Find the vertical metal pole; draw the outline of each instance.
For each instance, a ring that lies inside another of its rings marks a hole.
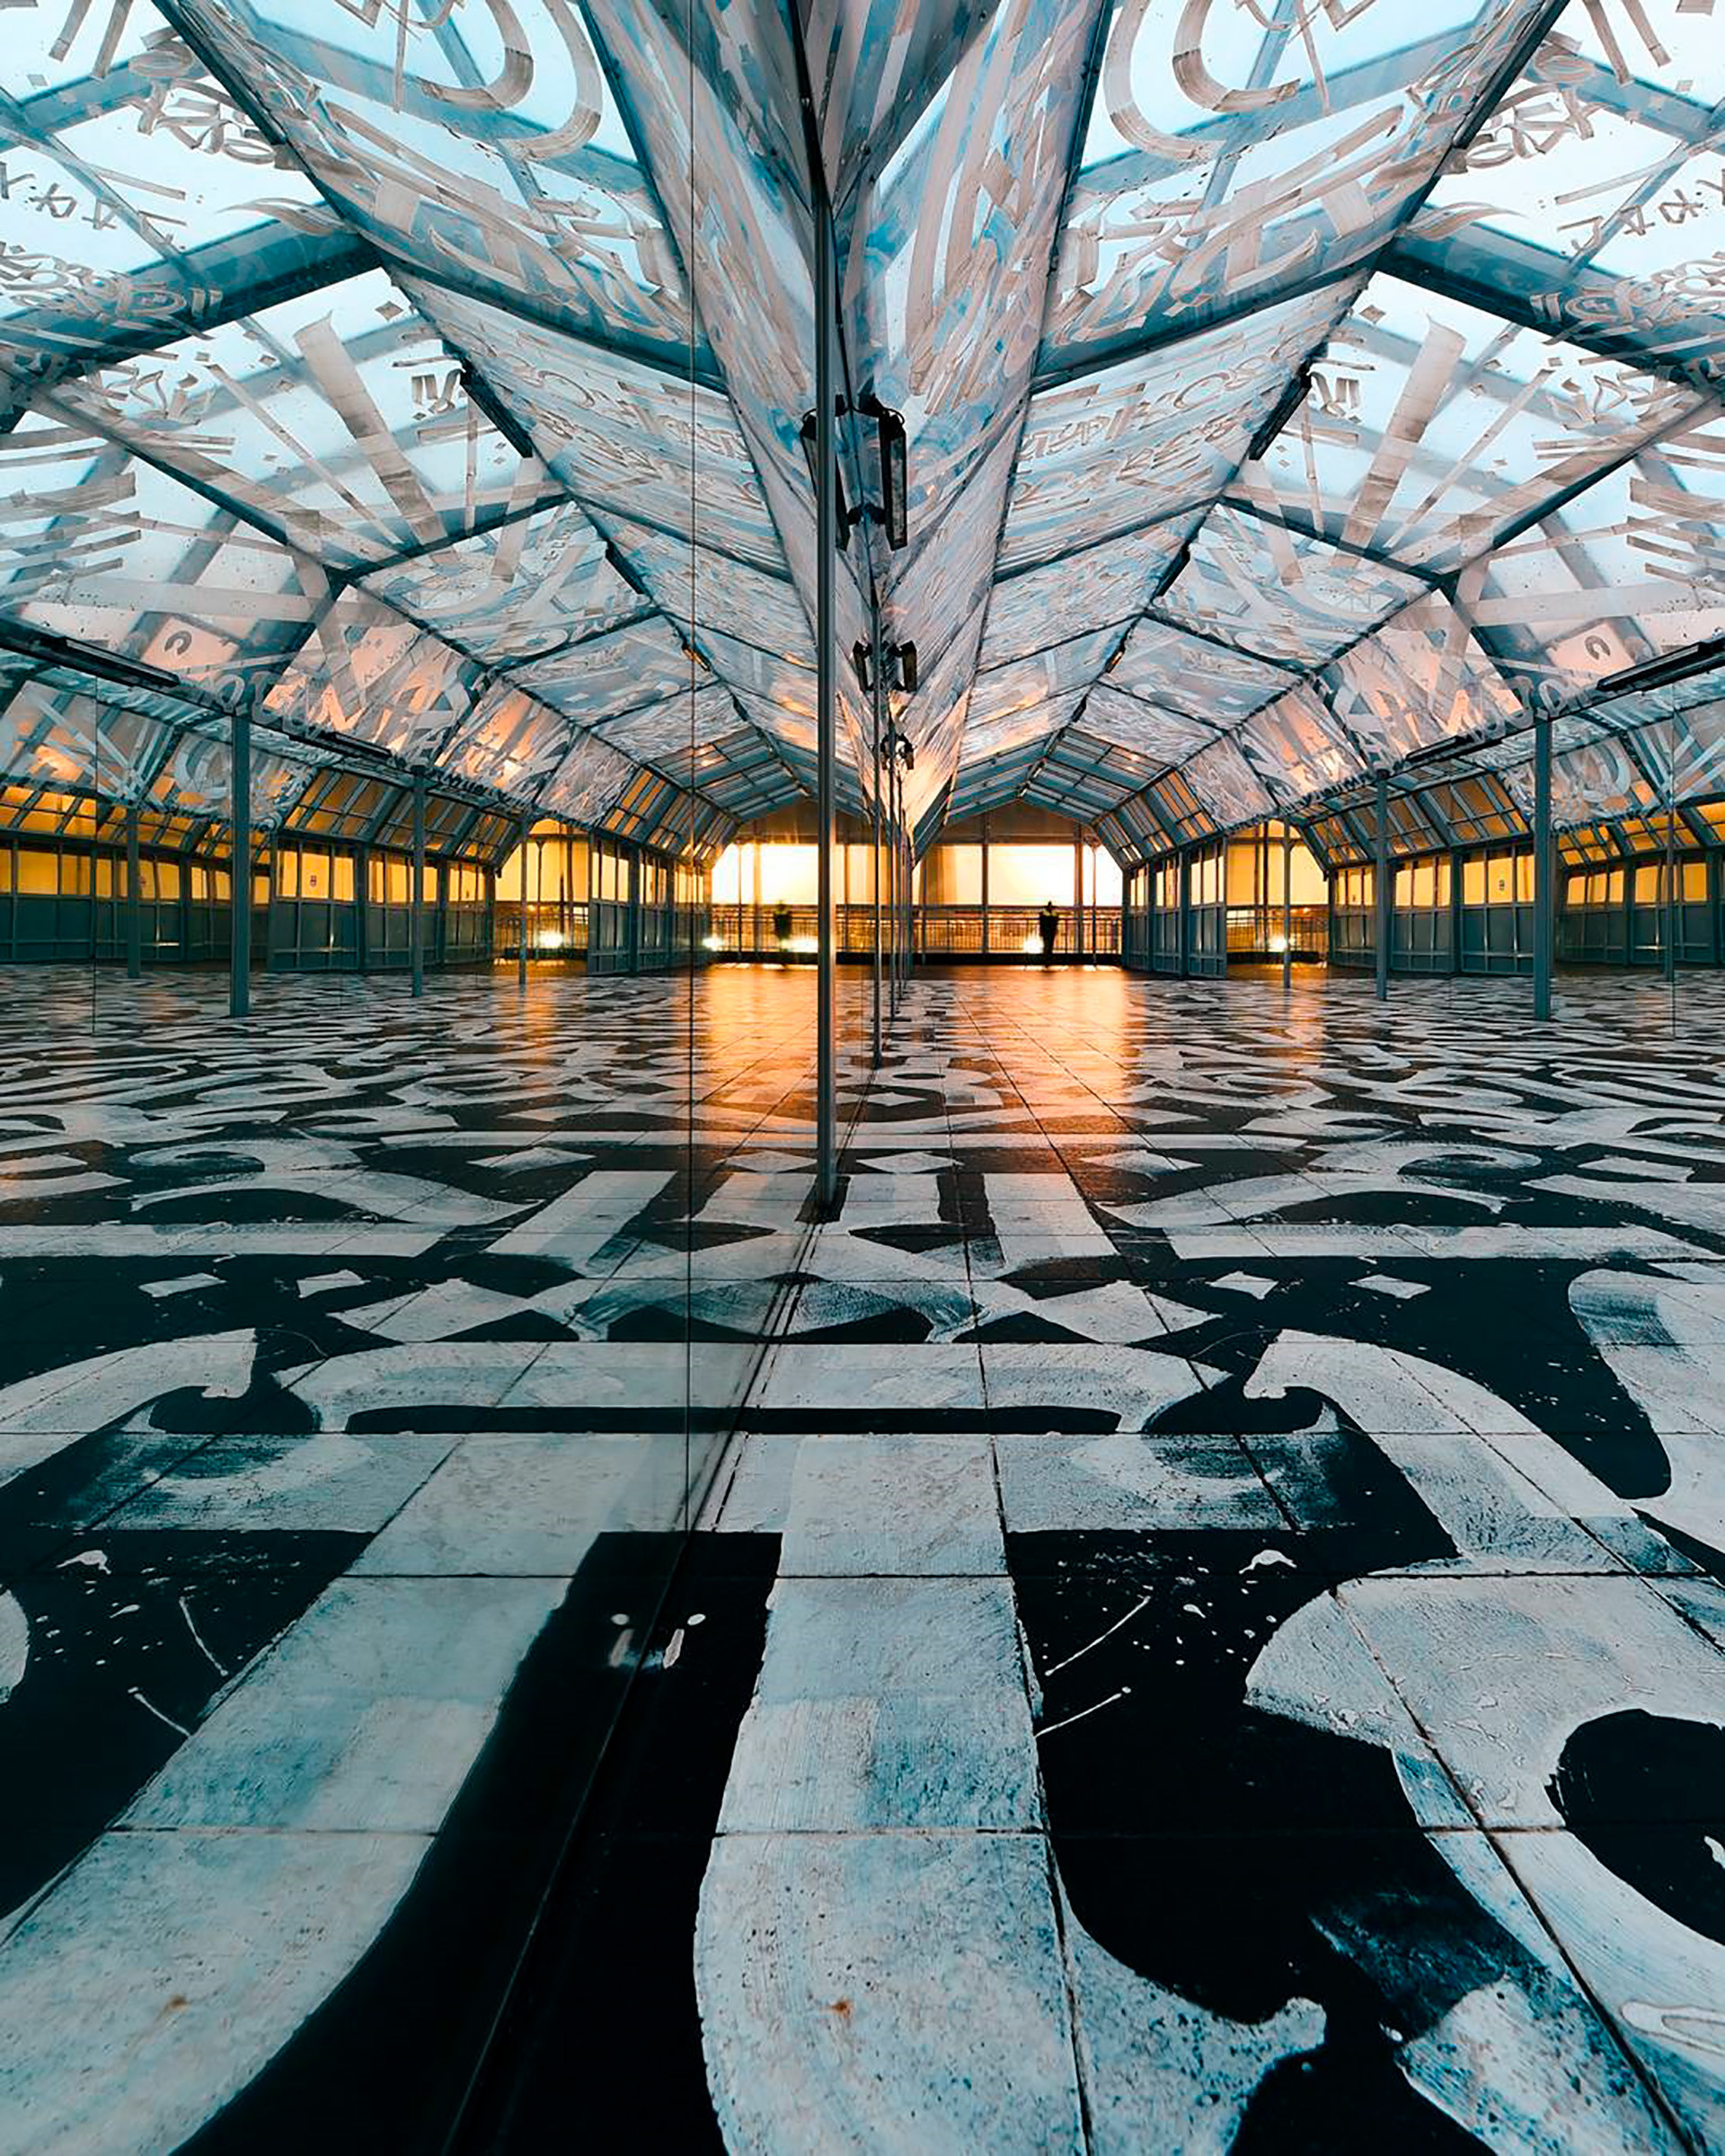
[[[1375,910],[1376,993],[1377,1001],[1387,1001],[1389,976],[1391,902],[1388,833],[1387,774],[1380,771],[1376,780],[1376,831],[1374,892]]]
[[[1292,828],[1285,824],[1283,829],[1282,865],[1284,885],[1282,912],[1282,985],[1285,993],[1291,988],[1291,867],[1293,843]]]
[[[1190,972],[1190,862],[1189,851],[1182,846],[1178,854],[1177,899],[1178,910],[1178,972],[1182,978]]]
[[[989,915],[990,891],[989,887],[989,850],[988,820],[986,815],[981,818],[980,837],[980,923],[979,949],[982,956],[988,956],[991,947]]]
[[[1554,923],[1553,852],[1552,828],[1552,720],[1546,716],[1536,720],[1535,730],[1534,899],[1534,1016],[1538,1022],[1549,1021],[1552,1012]]]
[[[141,867],[139,856],[138,810],[133,804],[125,810],[126,905],[125,927],[128,977],[136,980],[142,976],[141,915]]]
[[[1083,958],[1085,950],[1084,886],[1084,846],[1082,834],[1074,840],[1074,870],[1075,882],[1073,952],[1075,958]]]
[[[881,669],[881,647],[878,606],[871,602],[871,631],[873,676],[872,712],[872,766],[873,770],[871,879],[872,923],[871,1063],[878,1068],[882,1053],[882,932],[881,854],[882,817],[880,795],[881,776],[882,704],[887,693]]]
[[[890,856],[889,894],[892,917],[890,959],[891,1009],[895,1021],[898,1003],[903,964],[902,949],[903,914],[902,857],[898,824],[898,800],[897,755],[895,747],[889,755],[888,772],[888,814]]]
[[[817,1207],[826,1212],[836,1201],[837,1180],[835,1047],[835,972],[832,852],[835,835],[836,685],[835,579],[836,539],[835,399],[836,387],[833,331],[836,304],[833,246],[827,208],[817,169],[815,326],[818,768],[817,772],[818,939],[816,1133]]]
[[[519,847],[518,851],[519,885],[519,905],[518,917],[518,987],[524,992],[527,983],[527,869],[531,828],[529,813],[524,809],[519,819]],[[591,918],[591,907],[589,903],[589,923]]]
[[[235,706],[231,721],[230,819],[230,906],[231,929],[230,1016],[242,1019],[249,1014],[250,994],[252,873],[250,774],[251,727],[249,709],[242,702]]]
[[[421,997],[424,985],[424,941],[423,892],[426,841],[425,826],[425,774],[418,771],[413,776],[411,838],[412,858],[410,899],[410,949],[411,995]]]
[[[497,870],[495,867],[488,867],[485,871],[487,878],[486,955],[488,962],[494,964],[497,957]]]
[[[1662,935],[1664,946],[1664,972],[1667,981],[1675,986],[1676,976],[1676,950],[1678,915],[1676,884],[1674,786],[1668,777],[1664,853],[1664,906]]]

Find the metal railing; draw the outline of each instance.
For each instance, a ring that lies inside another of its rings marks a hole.
[[[1040,957],[1039,908],[989,907],[986,946],[982,908],[973,906],[918,906],[915,913],[913,950],[929,959]],[[817,909],[810,905],[786,908],[788,923],[782,949],[774,906],[729,904],[713,906],[711,930],[718,954],[741,957],[811,959],[817,948]],[[1074,908],[1060,908],[1054,955],[1113,958],[1120,950],[1120,915],[1118,907],[1084,908],[1083,954],[1075,943]],[[874,915],[872,905],[854,904],[837,906],[836,948],[842,957],[864,957],[873,950]]]
[[[986,939],[984,935],[984,910],[978,906],[918,906],[916,911],[915,948],[920,955],[933,958],[1040,958],[1041,949],[1039,907],[989,907],[986,911]],[[1120,916],[1119,907],[1084,907],[1082,944],[1076,935],[1075,908],[1056,907],[1058,919],[1053,953],[1057,957],[1116,957],[1120,950]]]
[[[1283,910],[1278,904],[1253,906],[1229,906],[1226,915],[1226,950],[1230,959],[1279,960],[1283,950]],[[1320,906],[1293,906],[1288,918],[1288,940],[1295,957],[1320,959],[1328,955],[1328,908]]]

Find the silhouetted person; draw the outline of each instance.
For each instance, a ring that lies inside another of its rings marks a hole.
[[[1039,936],[1044,964],[1050,961],[1054,951],[1059,923],[1059,915],[1053,900],[1046,902],[1038,917]]]
[[[773,928],[781,964],[787,962],[792,927],[792,913],[787,903],[781,901],[774,907],[773,913]]]

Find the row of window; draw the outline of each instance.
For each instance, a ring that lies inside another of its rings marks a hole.
[[[110,899],[126,897],[127,874],[124,858],[0,844],[0,894]],[[139,856],[139,897],[145,901],[226,902],[231,880],[227,867]],[[254,903],[268,903],[268,878],[258,878]]]
[[[0,844],[0,894],[111,899],[127,896],[127,870],[124,855]],[[275,853],[275,897],[285,901],[304,900],[352,904],[356,897],[356,857],[288,847]],[[228,867],[139,854],[139,897],[145,901],[226,902],[231,887]],[[411,899],[411,863],[399,857],[372,854],[367,859],[366,896],[372,904],[407,906]],[[487,899],[486,870],[475,862],[453,862],[444,865],[445,904],[454,906],[482,905]],[[255,875],[253,903],[266,906],[270,897],[270,870],[261,862]],[[438,867],[427,865],[422,884],[423,902],[435,906],[438,897]]]
[[[1464,907],[1532,903],[1535,896],[1535,862],[1531,853],[1503,852],[1473,855],[1461,860],[1461,902]],[[1449,906],[1454,892],[1452,864],[1449,856],[1434,856],[1397,865],[1393,872],[1392,900],[1396,911],[1433,911]],[[1375,869],[1369,865],[1337,868],[1332,881],[1332,902],[1340,910],[1367,910],[1375,905]]]
[[[1636,905],[1662,905],[1668,894],[1665,863],[1638,864],[1631,873],[1623,868],[1572,873],[1568,879],[1564,901],[1570,908],[1622,906],[1627,893]],[[1675,894],[1683,903],[1704,903],[1708,896],[1708,871],[1706,861],[1691,859],[1675,863]]]

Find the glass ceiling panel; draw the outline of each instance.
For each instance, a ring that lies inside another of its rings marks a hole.
[[[1067,354],[1097,351],[1252,295],[1271,294],[1294,278],[1340,272],[1367,257],[1419,197],[1488,84],[1539,12],[1536,0],[1443,0],[1414,12],[1399,0],[1339,7],[1315,0],[1286,0],[1278,7],[1182,4],[1182,0],[1119,0],[1111,26],[1082,172],[1069,206],[1048,328],[1048,346]]]
[[[446,773],[520,797],[529,797],[553,773],[566,755],[571,737],[571,723],[562,714],[520,688],[499,681],[485,691],[438,755],[438,767]]]
[[[798,767],[812,768],[817,751],[817,735],[811,697],[808,713],[746,692],[739,692],[736,698],[749,720],[775,744]]]
[[[50,413],[30,413],[0,443],[0,612],[39,629],[137,657],[209,694],[230,695],[261,674],[265,677],[302,639],[328,596],[328,583],[318,565],[241,523],[171,477],[84,429]]]
[[[1445,570],[1481,552],[1500,533],[1699,406],[1694,393],[1389,276],[1377,276],[1329,341],[1303,404],[1243,481],[1253,499],[1349,545],[1393,555],[1400,561]]]
[[[1255,715],[1237,730],[1234,738],[1257,773],[1278,800],[1292,805],[1315,793],[1345,784],[1363,774],[1364,764],[1353,742],[1314,690],[1302,685]]]
[[[172,728],[142,713],[105,705],[93,697],[38,679],[23,682],[0,715],[0,774],[9,780],[84,790],[111,800],[131,802],[140,800],[172,738]]]
[[[183,732],[177,734],[151,788],[151,800],[185,812],[223,821],[228,816],[231,800],[232,754],[226,738]],[[282,822],[310,780],[318,760],[314,751],[286,757],[254,733],[250,763],[249,789],[252,825],[262,829],[274,828]]]
[[[1214,738],[1211,729],[1185,714],[1119,692],[1111,677],[1091,691],[1083,713],[1084,725],[1099,736],[1151,757],[1158,766],[1175,763]]]
[[[517,412],[554,473],[585,506],[645,520],[670,532],[702,540],[766,570],[783,570],[783,553],[744,439],[726,397],[687,379],[619,358],[483,304],[407,279],[404,286],[418,306]]]
[[[1547,710],[1563,704],[1611,676],[1648,658],[1725,633],[1725,422],[1718,421],[1663,443],[1602,479],[1532,530],[1498,550],[1460,592],[1466,613],[1531,699]]]
[[[808,621],[794,586],[783,577],[771,577],[704,546],[692,545],[619,517],[606,515],[603,520],[606,531],[661,611],[687,632],[721,626],[746,641],[812,667],[815,647]]]
[[[361,231],[404,261],[550,311],[574,328],[687,358],[691,314],[680,272],[578,10],[557,0],[511,0],[508,7],[349,6],[339,0],[186,0],[185,16],[221,64],[251,85],[317,181]]]
[[[973,40],[874,189],[854,273],[856,340],[881,402],[904,413],[908,436],[911,527],[925,531],[1004,431],[1013,433],[1037,356],[1042,299],[1084,77],[1085,49],[1100,0],[1027,0],[1023,6],[996,10],[986,33]]]
[[[279,723],[358,738],[412,765],[429,764],[470,709],[476,670],[459,653],[368,596],[356,590],[337,599],[316,625],[310,643],[292,660],[265,700],[265,711]]]
[[[686,261],[696,264],[708,334],[788,569],[811,619],[816,608],[817,571],[812,485],[800,437],[801,417],[813,406],[815,247],[790,12],[777,0],[732,0],[726,7],[690,10],[686,19],[630,0],[588,0],[588,13],[605,45],[623,103]],[[834,579],[845,651],[862,630],[855,564],[865,550],[853,544],[836,568]],[[734,552],[702,493],[701,536]]]
[[[584,642],[518,669],[515,678],[518,684],[575,722],[585,727],[690,690],[694,663],[677,637],[662,620],[653,618]]]
[[[497,666],[531,658],[649,614],[651,603],[621,576],[607,556],[605,540],[577,506],[569,504],[509,523],[365,579],[367,588],[483,661]]]
[[[306,237],[328,235],[334,224],[304,172],[265,137],[226,89],[208,76],[151,6],[99,4],[82,7],[45,0],[7,12],[0,94],[12,101],[0,204],[0,348],[30,367],[76,358],[84,347],[167,334],[208,303],[204,287],[220,255],[225,281],[243,257],[239,240],[279,270],[314,253]]]
[[[1149,525],[1215,494],[1234,473],[1260,421],[1272,410],[1292,375],[1326,332],[1349,295],[1332,288],[1265,309],[1260,314],[1031,396],[999,557],[1002,570],[1050,559],[1115,534]]]
[[[430,545],[471,531],[487,512],[524,505],[552,490],[544,473],[511,446],[465,396],[459,363],[380,271],[288,302],[155,352],[121,361],[57,393],[66,407],[202,485],[317,556],[346,564]]]
[[[1440,180],[1411,230],[1438,260],[1491,265],[1496,254],[1512,268],[1515,285],[1551,322],[1617,332],[1715,381],[1725,375],[1725,287],[1719,271],[1725,247],[1725,178],[1714,112],[1721,100],[1719,25],[1711,12],[1659,0],[1607,7],[1601,0],[1573,0],[1535,57],[1450,172]]]
[[[1194,794],[1221,827],[1251,821],[1271,812],[1276,804],[1233,737],[1223,737],[1182,765],[1182,773]]]
[[[679,694],[603,724],[602,738],[643,764],[650,764],[686,782],[694,748],[706,747],[738,729],[739,711],[727,689],[715,685],[692,692],[686,684]]]
[[[1000,517],[1019,445],[1010,433],[995,443],[980,470],[953,496],[933,527],[919,534],[906,553],[888,558],[887,641],[914,640],[924,653],[945,651],[950,633],[955,642],[978,625],[999,568]]]
[[[1390,764],[1445,740],[1523,724],[1524,708],[1468,632],[1465,622],[1440,595],[1430,594],[1343,654],[1323,676],[1337,715],[1374,761]]]
[[[747,694],[812,722],[817,709],[817,678],[811,658],[807,667],[712,629],[702,630],[701,646],[716,673],[739,694]]]
[[[1393,610],[1420,595],[1424,586],[1393,569],[1344,552],[1303,533],[1223,507],[1211,513],[1192,545],[1189,562],[1159,605],[1159,612],[1264,658],[1318,664],[1363,634]]]
[[[918,690],[897,707],[894,722],[916,742],[916,765],[905,778],[903,804],[913,828],[922,822],[933,802],[951,778],[959,764],[983,619],[980,610],[966,623],[942,657],[931,667],[924,667]]]
[[[1075,687],[1088,686],[1100,672],[1117,640],[1117,631],[1105,627],[998,668],[978,673],[970,698],[969,714],[971,726],[984,726],[1013,711],[1026,709]]]
[[[813,772],[812,521],[798,422],[811,399],[810,201],[791,36],[805,33],[840,202],[849,397],[872,392],[909,422],[909,547],[895,552],[864,523],[839,562],[840,652],[869,634],[864,586],[883,594],[882,641],[916,643],[923,683],[892,714],[917,747],[907,807],[917,829],[1000,785],[1086,815],[1176,758],[1156,800],[1188,836],[1357,780],[1371,762],[1456,741],[1455,766],[1526,771],[1526,746],[1492,737],[1586,700],[1624,668],[1725,632],[1725,426],[1691,384],[1725,368],[1725,68],[1714,23],[1685,0],[1576,0],[1528,66],[1535,0],[1045,0],[935,16],[921,0],[867,0],[809,24],[775,0],[672,14],[563,0],[179,0],[172,21],[209,50],[217,81],[146,0],[52,0],[7,10],[0,212],[0,344],[36,400],[0,446],[0,607],[13,623],[122,650],[223,699],[256,688],[271,716],[526,794],[558,784],[639,836],[696,811],[683,785],[758,803]],[[73,758],[104,732],[122,776],[168,738],[85,711],[75,679],[23,700]],[[1714,701],[1702,681],[1614,699],[1613,721],[1650,727]],[[871,711],[846,663],[839,679],[844,751],[867,782]],[[851,415],[842,430],[847,497],[873,497],[873,434]],[[206,738],[220,720],[119,694],[95,700]],[[688,350],[687,261],[701,262],[706,331]],[[1470,142],[1420,213],[1412,208],[1464,129]],[[1478,133],[1480,91],[1524,71]]]
[[[1144,532],[1104,543],[1044,567],[1018,572],[997,580],[990,596],[980,664],[991,667],[1099,624],[1126,622],[1146,607],[1157,583],[1197,525],[1198,515],[1187,514]]]
[[[1623,738],[1608,737],[1555,754],[1552,759],[1552,816],[1556,824],[1568,827],[1725,794],[1725,698],[1715,698],[1674,718],[1656,722]],[[1531,814],[1534,778],[1530,763],[1505,771],[1502,781],[1525,811]]]
[[[562,817],[572,822],[589,826],[597,823],[636,779],[639,768],[626,756],[590,732],[577,732],[567,754],[538,799],[540,812]]]
[[[1031,704],[1005,703],[1002,708],[978,715],[977,696],[973,694],[963,733],[963,754],[967,768],[972,759],[989,759],[1031,744],[1044,745],[1073,719],[1084,697],[1084,690],[1075,690]]]
[[[1107,682],[1111,688],[1221,723],[1249,714],[1288,688],[1291,679],[1285,670],[1226,649],[1159,620],[1145,619],[1133,627],[1117,662],[1107,669]]]

